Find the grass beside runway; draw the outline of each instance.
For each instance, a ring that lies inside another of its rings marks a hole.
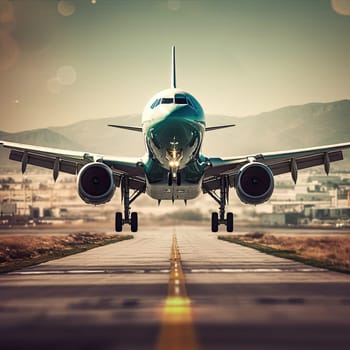
[[[221,235],[217,237],[219,239],[238,244],[255,249],[268,254],[283,258],[291,259],[305,264],[334,271],[350,274],[350,236],[315,236],[311,237],[299,236],[278,236],[256,232],[243,235]]]
[[[84,232],[57,236],[41,235],[31,236],[33,235],[10,236],[0,237],[0,273],[6,273],[30,266],[35,265],[56,259],[75,254],[101,246],[133,238],[133,235],[127,235],[98,233]]]

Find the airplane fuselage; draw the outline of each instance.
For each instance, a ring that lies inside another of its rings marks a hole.
[[[184,200],[196,198],[201,192],[201,184],[206,164],[200,153],[205,127],[205,119],[203,110],[198,101],[190,94],[180,89],[172,88],[160,92],[151,99],[145,108],[142,117],[142,124],[147,152],[144,165],[147,184],[146,191],[152,198],[159,200]]]

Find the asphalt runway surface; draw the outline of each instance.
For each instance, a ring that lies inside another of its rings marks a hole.
[[[0,275],[0,345],[2,349],[227,349],[350,349],[350,275],[335,273],[267,255],[245,247],[218,240],[215,235],[200,227],[179,226],[174,228],[168,227],[147,228],[135,234],[135,239],[113,244],[8,274]]]

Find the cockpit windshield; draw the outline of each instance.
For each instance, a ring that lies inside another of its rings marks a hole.
[[[174,99],[172,98],[162,98],[161,103],[164,104],[170,104],[174,103]]]
[[[151,105],[150,108],[152,109],[156,108],[159,104],[175,104],[173,103],[180,105],[188,105],[195,109],[194,104],[193,102],[192,102],[190,97],[188,97],[184,94],[175,94],[174,98],[170,97],[165,97],[156,99]]]
[[[161,99],[157,99],[152,103],[151,108],[152,109],[153,109],[160,104]]]
[[[181,94],[175,94],[175,104],[187,104],[187,100],[185,95]]]

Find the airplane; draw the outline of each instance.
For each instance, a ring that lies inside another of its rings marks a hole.
[[[311,148],[237,156],[225,158],[215,157],[206,157],[201,151],[204,133],[235,126],[232,124],[207,127],[203,108],[193,95],[176,87],[176,68],[175,45],[172,49],[171,80],[171,87],[161,91],[151,98],[144,109],[142,116],[142,127],[115,125],[108,126],[144,133],[146,152],[144,156],[139,158],[127,158],[102,155],[86,152],[80,152],[0,141],[3,146],[10,149],[9,159],[20,162],[23,174],[28,164],[45,168],[52,169],[55,182],[60,172],[68,173],[77,175],[77,186],[78,194],[85,203],[96,205],[111,201],[117,187],[120,187],[124,212],[115,212],[115,231],[121,232],[125,224],[129,225],[132,232],[138,232],[138,212],[131,212],[131,205],[143,192],[159,202],[169,200],[173,201],[181,200],[186,202],[197,197],[202,193],[210,195],[219,205],[219,211],[211,214],[211,231],[217,233],[220,225],[225,225],[227,232],[234,232],[234,216],[232,212],[226,212],[230,189],[234,187],[240,200],[246,204],[257,205],[269,200],[274,190],[274,176],[285,173],[291,173],[292,178],[296,183],[299,170],[324,164],[324,170],[328,174],[330,170],[330,163],[344,159],[342,150],[350,147],[350,142]]]

